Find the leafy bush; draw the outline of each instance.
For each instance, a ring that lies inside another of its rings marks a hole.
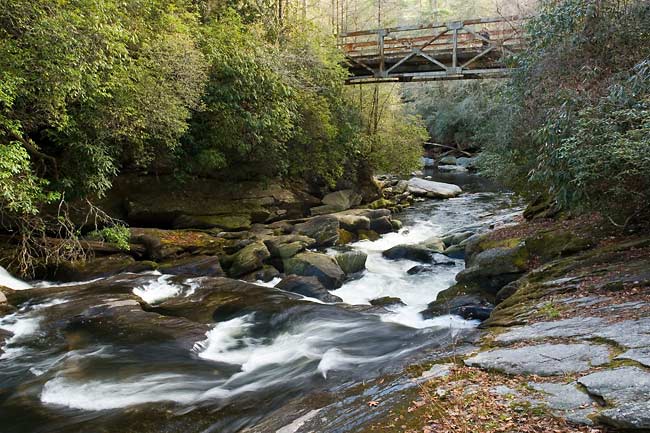
[[[130,233],[129,228],[123,225],[116,225],[114,226],[108,227],[88,233],[86,236],[89,240],[95,240],[114,244],[120,249],[124,251],[130,251]]]

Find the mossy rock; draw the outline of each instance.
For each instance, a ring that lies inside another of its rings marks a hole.
[[[338,232],[339,234],[339,238],[337,244],[340,245],[345,245],[356,241],[358,239],[357,238],[354,233],[344,229],[339,229]]]
[[[174,228],[179,229],[193,228],[202,229],[219,228],[226,231],[235,231],[248,230],[251,228],[252,220],[251,214],[228,214],[226,215],[182,215],[176,218],[173,224]]]
[[[325,254],[317,253],[307,251],[299,254],[289,259],[283,261],[284,271],[286,275],[312,276],[317,277],[322,284],[329,290],[339,288],[342,284],[345,274],[337,262],[334,258]]]
[[[366,240],[375,241],[379,239],[380,235],[377,233],[371,230],[361,230],[358,232],[358,236],[359,240]]]
[[[262,241],[258,241],[251,244],[238,251],[232,258],[232,262],[228,271],[229,275],[233,277],[239,277],[262,268],[264,264],[264,261],[271,257],[271,255],[266,246]]]
[[[379,198],[381,199],[376,200],[369,204],[368,203],[368,208],[371,209],[386,209],[391,208],[395,206],[395,204],[393,201],[383,198]]]

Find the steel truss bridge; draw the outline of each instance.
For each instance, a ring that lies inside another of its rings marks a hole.
[[[512,65],[507,61],[510,56],[525,49],[526,42],[523,27],[524,17],[512,16],[510,17],[482,18],[462,21],[358,31],[339,34],[339,45],[347,58],[350,77],[346,80],[346,84],[361,84],[383,82],[404,82],[493,78],[504,78],[512,71]]]

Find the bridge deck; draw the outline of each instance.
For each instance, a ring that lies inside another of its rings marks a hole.
[[[524,49],[525,45],[522,24],[525,18],[517,17],[499,17],[441,23],[410,27],[400,27],[351,32],[339,35],[339,42],[348,60],[351,77],[347,80],[347,84],[368,83],[390,81],[422,81],[504,77],[509,73],[510,69],[505,60],[508,56]]]

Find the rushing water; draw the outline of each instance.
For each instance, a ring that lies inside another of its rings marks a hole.
[[[317,409],[338,399],[333,397],[361,382],[399,369],[452,344],[452,340],[477,324],[457,317],[443,316],[425,320],[419,314],[440,292],[450,286],[464,263],[438,267],[435,273],[409,275],[405,272],[417,263],[385,260],[380,253],[397,244],[415,244],[432,236],[465,229],[478,230],[508,218],[514,210],[511,196],[500,191],[467,193],[452,200],[422,202],[399,216],[405,228],[374,242],[362,241],[350,246],[368,253],[367,269],[360,278],[348,282],[332,293],[343,299],[344,304],[330,304],[286,293],[261,283],[250,296],[247,312],[213,323],[211,314],[201,316],[202,297],[209,291],[210,279],[185,279],[154,273],[122,276],[80,284],[72,288],[46,283],[37,284],[39,296],[21,306],[18,312],[0,318],[0,330],[10,335],[0,353],[0,432],[192,432],[283,431],[266,426],[270,417],[292,413],[299,401],[300,409]],[[399,297],[405,305],[381,309],[366,307],[370,300],[386,296]],[[195,306],[186,314],[159,314],[169,300]],[[30,287],[0,272],[0,283],[20,290]],[[354,424],[347,421],[320,431],[355,431]],[[142,311],[133,294],[149,304],[154,312]],[[474,177],[465,188],[476,189]]]

